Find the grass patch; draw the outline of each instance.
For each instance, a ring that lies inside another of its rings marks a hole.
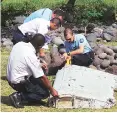
[[[117,42],[106,42],[100,41],[102,42],[96,42],[99,44],[103,44],[109,46],[117,46]]]
[[[85,111],[89,112],[98,111],[104,111],[102,112],[106,111],[104,112],[109,111],[107,112],[117,111],[117,105],[109,109],[96,109],[98,110],[94,109],[60,109],[50,108],[43,106],[25,106],[25,108],[21,109],[17,109],[13,107],[12,106],[8,97],[10,94],[14,92],[14,91],[8,84],[6,78],[6,72],[8,57],[10,52],[11,51],[5,48],[1,48],[1,111],[4,112],[60,112],[58,111],[65,112],[77,112],[81,111],[82,113],[82,111],[87,112]],[[49,79],[52,80],[53,80],[54,77],[50,76],[49,75]],[[117,98],[117,91],[115,94],[116,100]],[[116,44],[117,46],[117,43]]]

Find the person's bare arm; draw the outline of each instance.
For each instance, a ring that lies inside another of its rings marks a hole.
[[[41,77],[40,78],[47,89],[49,89],[51,94],[53,95],[51,96],[58,97],[58,93],[52,86],[50,82],[46,76],[45,75]]]
[[[77,54],[82,54],[84,50],[84,46],[80,46],[79,49],[77,49],[73,51],[70,52],[70,54],[71,56]]]
[[[84,46],[80,46],[79,49],[77,49],[68,53],[70,53],[70,56],[78,54],[82,54],[84,50]],[[63,55],[65,58],[66,60],[68,57],[67,53],[64,53]]]

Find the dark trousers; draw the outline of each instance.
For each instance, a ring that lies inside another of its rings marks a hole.
[[[13,38],[12,41],[14,45],[19,42],[24,40],[25,38],[25,37],[22,33],[18,28],[14,28],[16,29],[12,31]]]
[[[26,81],[21,81],[20,83],[16,84],[9,83],[9,84],[12,88],[20,93],[21,93],[22,99],[25,101],[31,102],[34,101],[39,101],[39,100],[47,98],[49,95],[49,90],[46,88],[44,86],[42,82],[39,78],[34,78],[32,75],[31,77],[25,80]]]
[[[91,50],[91,52],[83,54],[80,54],[72,56],[72,64],[82,66],[88,66],[93,62],[94,56],[94,54]]]

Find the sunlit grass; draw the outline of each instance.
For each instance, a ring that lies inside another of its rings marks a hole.
[[[117,105],[109,109],[96,109],[98,110],[94,109],[61,109],[51,108],[43,106],[25,106],[25,108],[21,109],[17,109],[11,106],[10,100],[9,100],[8,96],[15,91],[8,85],[6,78],[6,69],[8,58],[10,52],[11,51],[5,48],[2,48],[1,51],[1,111],[4,112],[60,112],[58,111],[65,112],[81,112],[79,111],[83,112],[81,111],[87,112],[85,111],[89,112],[87,111],[91,112],[96,111],[106,111],[104,112],[109,111],[107,112],[117,111]],[[50,81],[52,81],[54,77],[50,76],[49,77]],[[117,98],[117,91],[115,94],[116,100]]]

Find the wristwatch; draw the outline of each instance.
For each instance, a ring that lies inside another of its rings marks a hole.
[[[68,55],[69,56],[70,56],[70,52],[66,54]]]

